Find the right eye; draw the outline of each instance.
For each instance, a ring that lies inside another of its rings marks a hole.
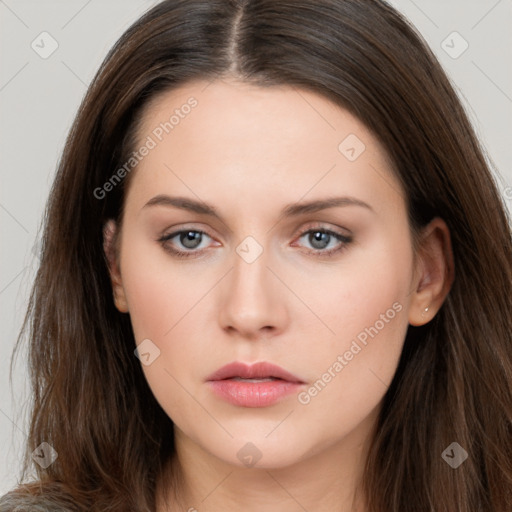
[[[187,229],[183,230],[175,231],[160,238],[158,240],[166,250],[178,257],[192,257],[199,253],[202,253],[204,249],[196,250],[199,246],[204,236],[210,238],[208,234],[200,230]],[[172,239],[176,239],[175,243]],[[178,244],[178,248],[174,247]]]

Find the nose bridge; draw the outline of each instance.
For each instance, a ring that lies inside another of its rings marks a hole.
[[[270,253],[254,236],[248,236],[236,247],[233,259],[233,269],[227,281],[227,287],[220,317],[224,328],[231,328],[247,335],[255,335],[259,330],[271,328],[281,330],[284,319],[284,304],[279,302],[282,298],[282,294],[277,291],[278,282],[269,269],[270,263]]]
[[[232,293],[237,299],[240,305],[244,304],[251,307],[255,312],[257,308],[262,308],[267,301],[271,285],[268,278],[269,271],[267,267],[269,263],[269,252],[265,247],[252,236],[248,236],[235,248],[234,267],[231,279],[231,289]]]

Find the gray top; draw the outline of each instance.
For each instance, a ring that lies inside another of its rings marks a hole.
[[[0,497],[0,512],[79,512],[78,508],[67,500],[50,496],[33,496],[12,491]]]

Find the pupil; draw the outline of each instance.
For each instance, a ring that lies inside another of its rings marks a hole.
[[[313,238],[312,245],[316,248],[325,248],[328,244],[329,239],[330,235],[327,233],[320,232],[316,232],[314,233],[313,234]],[[321,243],[323,238],[323,241],[326,243]],[[320,244],[317,243],[320,242]]]
[[[195,242],[200,238],[201,234],[197,232],[187,232],[183,234],[182,233],[181,241],[184,246],[188,248],[194,248],[198,245]]]

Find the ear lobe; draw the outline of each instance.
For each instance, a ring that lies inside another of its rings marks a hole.
[[[454,267],[450,233],[446,223],[440,218],[434,218],[424,229],[419,244],[417,258],[416,280],[414,284],[413,296],[409,311],[409,324],[416,326],[423,325],[429,322],[435,315],[442,305],[452,285],[454,277]]]
[[[112,219],[110,219],[105,224],[103,228],[103,248],[107,262],[112,285],[114,302],[119,312],[128,313],[128,307],[122,281],[119,265],[119,260],[116,248],[118,235],[116,222]]]

